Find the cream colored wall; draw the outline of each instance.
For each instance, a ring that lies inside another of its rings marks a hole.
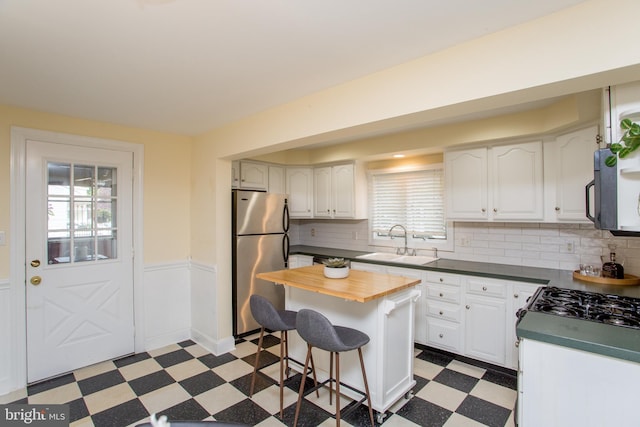
[[[228,191],[231,181],[227,159],[259,156],[316,143],[359,139],[377,132],[395,133],[435,121],[463,116],[471,113],[585,91],[636,80],[640,74],[640,57],[629,49],[629,43],[640,39],[640,28],[635,21],[640,12],[640,3],[635,0],[593,0],[542,18],[331,88],[220,127],[198,137],[194,152],[193,177],[204,182],[193,186],[192,198],[200,210],[191,214],[195,240],[191,252],[195,258],[217,263],[218,287],[229,286],[231,264],[227,261],[230,220],[220,215],[230,207]],[[231,317],[217,313],[219,338],[227,336],[231,330]],[[449,135],[435,135],[428,143],[440,144]],[[215,176],[217,193],[206,187]],[[219,248],[216,252],[207,251],[211,244]],[[216,200],[199,200],[214,195]],[[551,125],[555,117],[547,117]]]
[[[0,207],[0,230],[7,231],[7,246],[0,246],[0,278],[8,278],[10,269],[9,262],[9,235],[11,202],[10,197],[10,155],[11,149],[10,130],[13,126],[117,140],[144,145],[144,263],[153,263],[188,259],[190,251],[189,231],[190,227],[190,199],[189,186],[191,162],[191,137],[156,132],[23,109],[0,105],[0,166]]]
[[[622,42],[640,39],[640,29],[632,18],[640,12],[640,3],[633,0],[593,0],[522,25],[502,31],[360,79],[319,92],[214,130],[203,136],[208,140],[225,144],[220,150],[220,156],[257,155],[334,139],[352,137],[375,130],[397,130],[438,119],[460,116],[468,113],[588,90],[637,79],[640,74],[640,58],[629,53],[628,45]],[[593,31],[604,25],[607,31]]]

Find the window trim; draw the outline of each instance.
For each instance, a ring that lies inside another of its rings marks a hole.
[[[407,245],[409,249],[424,250],[431,250],[435,248],[439,251],[454,251],[454,230],[453,221],[449,221],[445,220],[447,239],[434,239],[424,240],[420,238],[414,239],[410,233],[407,237]],[[439,169],[444,170],[444,163],[433,163],[433,164],[380,169],[369,169],[367,172],[367,190],[370,196],[372,193],[372,177],[375,175],[382,175],[409,172],[415,172]],[[373,210],[372,202],[374,197],[369,197],[368,198],[368,214],[369,219],[368,224],[368,245],[387,248],[400,248],[404,246],[403,239],[396,238],[392,240],[390,237],[374,235],[372,228]],[[443,188],[443,198],[445,197]]]

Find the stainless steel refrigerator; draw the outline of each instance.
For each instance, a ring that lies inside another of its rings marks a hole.
[[[288,265],[289,243],[288,231],[289,227],[289,214],[287,200],[287,195],[252,191],[232,190],[232,246],[232,266],[233,332],[235,337],[260,328],[251,313],[249,299],[252,294],[259,294],[270,300],[277,309],[284,309],[284,287],[254,277],[257,273],[285,269]]]

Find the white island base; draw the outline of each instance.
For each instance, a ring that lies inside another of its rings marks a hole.
[[[303,308],[310,308],[323,314],[335,325],[350,327],[366,333],[371,341],[363,347],[363,355],[373,410],[377,412],[378,422],[382,422],[386,412],[395,402],[404,397],[409,398],[415,382],[413,375],[414,345],[414,323],[415,303],[420,295],[419,291],[412,287],[366,302],[356,302],[293,287],[285,286],[286,309],[298,311]],[[357,350],[340,354],[340,381],[359,390],[364,390]],[[289,353],[291,357],[299,361],[305,361],[307,345],[296,333],[290,333]],[[319,378],[327,378],[329,370],[329,353],[315,348],[313,354],[315,365]],[[344,387],[340,391],[350,397],[360,399],[355,393]]]

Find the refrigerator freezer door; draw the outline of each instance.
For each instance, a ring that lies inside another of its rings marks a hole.
[[[260,192],[242,191],[235,192],[236,231],[236,235],[266,234],[271,233],[283,233],[288,226],[286,223],[288,219],[285,214],[285,205],[286,195]]]
[[[254,319],[251,313],[249,299],[252,294],[259,294],[271,301],[278,310],[284,309],[284,287],[255,277],[256,273],[280,270],[285,268],[283,253],[283,240],[287,236],[283,234],[265,235],[241,236],[237,238],[237,251],[236,282],[234,288],[235,329],[234,334],[238,335],[256,329],[260,327]]]

